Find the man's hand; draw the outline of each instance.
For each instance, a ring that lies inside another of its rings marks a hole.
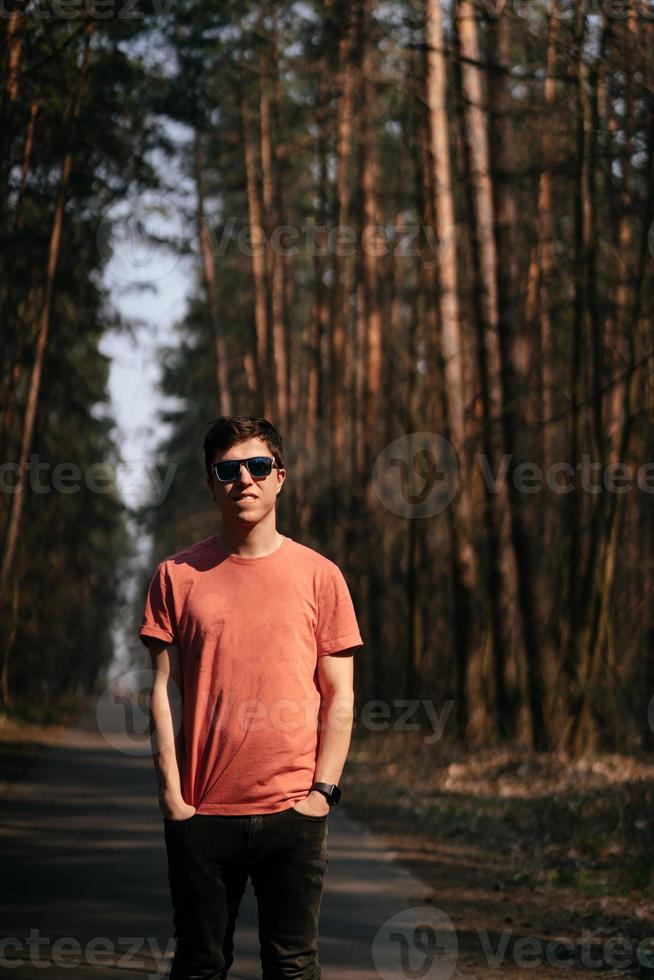
[[[303,799],[294,804],[294,808],[300,812],[312,816],[324,816],[329,812],[330,806],[325,796],[316,790],[313,790]]]
[[[164,817],[168,819],[182,821],[189,818],[195,814],[196,808],[188,804],[181,798],[172,800],[168,800],[164,797],[159,800],[160,809]]]

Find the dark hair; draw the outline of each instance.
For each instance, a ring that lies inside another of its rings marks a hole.
[[[223,416],[207,424],[211,426],[205,436],[203,445],[205,458],[206,473],[211,474],[211,466],[216,452],[227,450],[237,443],[252,438],[261,438],[265,441],[279,468],[284,468],[283,451],[284,453],[282,438],[272,424],[267,419],[245,416]]]

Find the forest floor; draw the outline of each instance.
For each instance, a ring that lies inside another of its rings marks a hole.
[[[341,783],[348,811],[384,839],[399,861],[427,886],[421,902],[431,904],[453,922],[458,940],[459,962],[478,966],[480,976],[538,977],[591,972],[603,976],[654,976],[654,761],[608,753],[570,760],[564,754],[490,750],[468,753],[440,742],[428,744],[420,733],[360,732],[356,732]]]

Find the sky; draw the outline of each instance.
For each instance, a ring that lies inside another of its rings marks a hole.
[[[153,462],[153,448],[165,433],[158,415],[167,402],[159,389],[161,374],[157,348],[175,341],[174,324],[183,317],[189,292],[193,285],[195,260],[193,256],[181,257],[163,245],[148,244],[148,234],[156,237],[179,236],[184,226],[179,205],[171,195],[151,195],[121,203],[113,233],[112,256],[105,267],[104,280],[114,308],[132,329],[106,332],[100,346],[101,352],[111,359],[109,381],[110,411],[117,425],[116,435],[123,461],[117,473],[117,484],[124,502],[131,507],[149,498],[153,488],[148,474]],[[115,659],[108,672],[111,680],[130,671],[136,656],[143,656],[145,649],[118,621],[114,628]],[[143,537],[139,527],[129,521],[130,536],[136,547],[137,560],[141,565],[149,560],[149,540]],[[99,230],[98,247],[109,247]],[[134,582],[129,582],[128,593],[133,594]],[[143,679],[134,676],[138,687]]]
[[[151,454],[152,443],[160,440],[162,432],[158,416],[164,400],[158,388],[161,375],[156,348],[175,342],[174,325],[184,314],[196,267],[194,215],[196,192],[179,165],[190,136],[185,128],[167,121],[166,137],[177,146],[178,152],[172,157],[154,153],[150,161],[159,175],[160,189],[133,193],[115,205],[98,228],[97,243],[104,260],[104,283],[109,291],[111,303],[131,330],[107,332],[100,348],[111,359],[110,388],[112,413],[118,424],[118,435],[125,463],[117,477],[126,504],[133,505],[147,498],[150,485],[142,464]]]

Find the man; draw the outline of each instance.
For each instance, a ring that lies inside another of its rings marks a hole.
[[[212,422],[204,441],[206,480],[221,515],[221,530],[160,562],[151,580],[139,636],[150,649],[154,673],[151,707],[154,757],[164,828],[177,945],[170,980],[215,980],[226,977],[234,958],[233,932],[241,898],[250,875],[257,899],[262,980],[316,980],[321,977],[317,954],[318,921],[327,856],[327,825],[330,809],[340,798],[339,781],[349,748],[353,714],[353,648],[363,645],[347,584],[336,563],[277,531],[275,506],[286,477],[282,439],[267,419],[230,416]]]

